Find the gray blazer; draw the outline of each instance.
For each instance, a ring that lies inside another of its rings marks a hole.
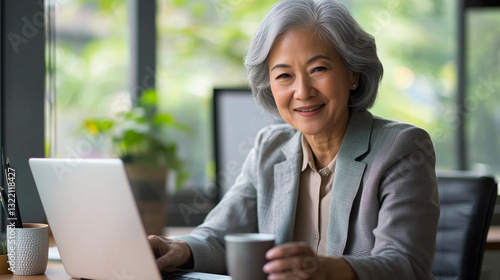
[[[410,125],[374,117],[366,111],[352,113],[337,159],[331,196],[330,219],[328,230],[327,253],[331,256],[343,256],[352,266],[360,279],[398,279],[415,280],[433,279],[431,272],[435,249],[435,243],[439,213],[439,204],[435,171],[435,154],[429,135],[423,130]],[[218,273],[226,272],[225,260],[224,235],[229,233],[248,232],[272,233],[276,235],[276,243],[281,244],[292,241],[299,184],[300,168],[302,162],[301,133],[287,124],[266,127],[257,135],[254,147],[249,154],[235,183],[217,206],[213,209],[204,222],[189,235],[178,237],[190,246],[194,259],[194,270]]]

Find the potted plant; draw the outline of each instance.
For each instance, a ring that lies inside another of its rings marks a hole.
[[[0,242],[0,275],[3,274],[8,274],[12,272],[8,270],[9,268],[8,258],[7,243],[6,242]]]
[[[158,112],[157,106],[158,96],[156,90],[145,90],[133,107],[128,111],[118,113],[115,117],[93,118],[85,120],[84,129],[93,136],[104,135],[111,137],[115,153],[124,161],[129,178],[148,234],[161,234],[166,220],[166,190],[167,174],[175,176],[175,180],[168,180],[175,182],[175,189],[180,189],[189,175],[183,168],[183,163],[177,153],[177,143],[170,137],[169,132],[173,130],[189,132],[189,127],[176,121],[172,115]]]

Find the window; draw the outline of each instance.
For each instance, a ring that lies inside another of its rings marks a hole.
[[[191,136],[179,136],[182,144],[182,151],[191,174],[187,187],[206,187],[211,188],[214,174],[211,130],[212,126],[211,111],[211,99],[214,87],[245,87],[245,71],[243,67],[243,58],[247,46],[259,20],[263,17],[274,1],[202,1],[157,1],[158,58],[157,77],[157,87],[161,95],[161,109],[172,113],[180,120],[188,124],[193,130]]]
[[[500,178],[500,49],[500,8],[469,8],[465,16],[467,20],[465,49],[466,55],[466,96],[464,104],[466,109],[467,122],[466,127],[466,141],[467,147],[466,162],[469,169],[496,175]]]
[[[414,2],[393,0],[391,1],[342,1],[349,9],[364,29],[375,37],[378,49],[379,56],[384,66],[384,77],[380,87],[378,99],[372,111],[376,115],[387,118],[410,123],[426,129],[430,134],[435,146],[436,152],[438,169],[453,169],[456,158],[454,151],[454,140],[455,134],[453,126],[456,85],[456,1],[433,1],[429,0]]]
[[[213,88],[245,87],[246,81],[243,59],[246,48],[259,22],[276,0],[243,1],[221,0],[156,0],[157,59],[156,64],[156,86],[159,93],[159,111],[173,114],[177,120],[190,126],[192,130],[191,134],[174,134],[180,145],[180,151],[190,175],[184,190],[187,194],[186,203],[193,203],[193,192],[202,190],[205,196],[213,191],[214,171],[211,128],[211,101]],[[437,169],[442,170],[454,169],[459,156],[456,147],[457,118],[462,113],[456,109],[457,75],[457,2],[450,0],[401,1],[397,0],[375,1],[358,0],[342,1],[364,29],[375,37],[385,72],[378,99],[372,111],[375,115],[410,123],[426,129],[433,139],[437,156]],[[131,107],[128,79],[130,70],[129,53],[129,8],[124,1],[98,1],[94,0],[66,1],[58,0],[55,6],[56,61],[55,76],[57,97],[55,101],[56,118],[54,124],[57,137],[51,138],[52,156],[73,157],[91,157],[114,156],[109,139],[91,139],[80,129],[85,118],[113,114]],[[500,73],[499,34],[500,13],[496,10],[477,9],[469,12],[468,62],[467,115],[467,155],[469,168],[499,173],[500,167],[500,123],[498,90]]]
[[[50,157],[68,157],[73,158],[110,156],[112,152],[109,141],[105,139],[93,139],[82,130],[85,118],[112,115],[131,106],[128,79],[129,75],[128,18],[126,1],[90,1],[55,1],[53,5],[55,17],[52,28],[55,34],[54,51],[51,55],[55,56],[54,80],[55,98],[50,100],[54,116],[47,125],[52,131],[47,132]]]

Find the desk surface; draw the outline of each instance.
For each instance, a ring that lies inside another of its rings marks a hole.
[[[65,271],[62,263],[60,262],[49,261],[47,269],[45,274],[32,276],[22,276],[10,274],[0,275],[1,279],[24,280],[65,280],[74,279],[69,276]]]
[[[68,280],[73,279],[65,272],[63,264],[60,262],[49,261],[48,266],[46,271],[44,275],[28,276],[21,276],[9,274],[1,275],[0,276],[1,279],[24,280]],[[492,226],[490,229],[486,245],[486,250],[500,250],[500,226]],[[181,230],[174,233],[186,233]]]

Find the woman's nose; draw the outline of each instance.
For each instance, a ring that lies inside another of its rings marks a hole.
[[[312,96],[313,96],[313,91],[312,84],[309,77],[305,76],[306,77],[302,76],[296,78],[295,98],[302,100],[305,100]]]

